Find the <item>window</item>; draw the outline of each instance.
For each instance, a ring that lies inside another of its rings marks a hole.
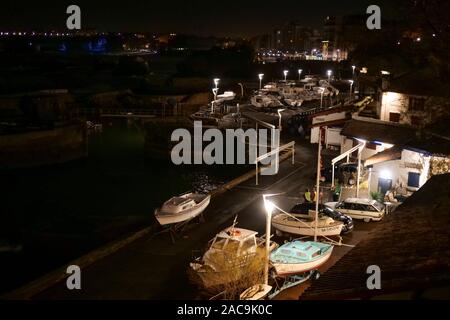
[[[413,172],[409,172],[408,175],[408,185],[409,187],[413,187],[417,188],[419,187],[420,175],[419,173]]]
[[[425,99],[423,98],[418,98],[410,97],[409,100],[409,110],[412,111],[424,111],[425,107]]]
[[[389,121],[393,122],[397,122],[397,124],[400,120],[400,113],[391,113],[393,112],[389,113]]]

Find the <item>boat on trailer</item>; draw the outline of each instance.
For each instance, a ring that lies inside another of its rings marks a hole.
[[[251,265],[259,255],[265,254],[265,236],[257,237],[257,232],[252,230],[235,227],[236,220],[233,225],[219,232],[209,243],[208,248],[202,257],[196,258],[189,266],[188,273],[190,280],[200,288],[210,292],[219,292],[222,287],[228,283],[238,281],[246,267]],[[278,246],[275,242],[271,241],[269,247],[271,252]]]
[[[210,202],[210,195],[190,192],[177,196],[173,197],[165,202],[162,207],[155,210],[155,216],[159,223],[164,226],[165,225],[177,224],[179,223],[188,221],[200,215],[206,208]]]
[[[272,219],[272,226],[279,231],[291,234],[301,235],[308,236],[314,236],[315,234],[316,221],[311,216],[307,215],[293,215],[282,213],[275,215]],[[323,216],[319,216],[317,223],[317,236],[339,236],[341,233],[344,226],[343,222],[339,221],[336,221],[329,217]]]
[[[282,277],[299,274],[318,269],[321,266],[329,259],[333,250],[333,245],[311,241],[301,241],[297,240],[285,244],[273,251],[270,255],[270,261],[275,270],[277,276]]]

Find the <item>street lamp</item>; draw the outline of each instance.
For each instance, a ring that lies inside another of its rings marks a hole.
[[[356,66],[354,65],[352,65],[352,74],[354,77],[355,71]]]
[[[220,79],[219,78],[215,78],[214,80],[213,78],[214,85],[215,83],[215,87],[217,90]]]
[[[320,108],[322,108],[323,100],[323,96],[325,88],[321,88],[321,99]]]
[[[328,82],[330,82],[332,73],[332,70],[328,70],[327,72],[328,78]]]
[[[298,69],[299,79],[298,79],[300,82],[301,78],[302,69]]]
[[[217,98],[218,88],[213,88],[212,91],[214,96],[214,100],[211,103],[211,114],[214,113],[214,103],[216,102]]]
[[[281,124],[282,126],[281,121],[282,119],[281,112],[285,110],[286,109],[279,109],[278,108],[277,113],[279,117],[279,128],[278,126],[280,133],[282,129]]]
[[[283,72],[284,76],[284,80],[286,83],[287,80],[288,70],[284,70]]]
[[[275,208],[275,205],[269,200],[266,198],[273,195],[263,195],[264,206],[266,211],[266,237],[265,242],[266,255],[264,271],[264,285],[268,285],[269,266],[270,254],[270,244],[271,222],[271,215]]]
[[[353,80],[349,80],[350,84],[350,95],[349,96],[351,101],[352,95],[352,88],[354,81]]]
[[[261,91],[262,85],[262,81],[264,74],[260,73],[259,75],[258,73],[259,81],[259,88]]]

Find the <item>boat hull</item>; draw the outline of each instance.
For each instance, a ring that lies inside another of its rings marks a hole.
[[[299,274],[313,270],[317,269],[325,263],[330,257],[334,248],[330,248],[326,253],[316,260],[307,262],[299,263],[272,263],[278,276],[283,277],[291,275]]]
[[[167,225],[174,224],[186,221],[194,218],[201,214],[206,208],[210,202],[210,195],[208,195],[195,207],[176,214],[161,214],[160,209],[155,209],[155,216],[158,222],[162,225]]]
[[[302,223],[293,221],[292,224],[288,221],[281,219],[272,219],[272,226],[276,229],[283,232],[293,234],[309,236],[314,236],[315,234],[314,223],[311,223],[311,226],[303,225]],[[317,236],[337,236],[341,234],[343,227],[343,223],[336,223],[330,226],[318,226],[317,231]]]

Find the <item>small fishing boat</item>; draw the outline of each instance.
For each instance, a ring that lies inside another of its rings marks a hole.
[[[195,193],[187,193],[179,196],[173,197],[164,203],[162,207],[155,210],[155,216],[158,221],[161,225],[165,225],[174,224],[182,222],[187,221],[196,217],[202,213],[210,203],[210,195]]]
[[[333,245],[311,241],[292,241],[281,246],[270,254],[270,261],[275,269],[277,275],[281,277],[298,274],[317,269],[329,259],[333,250]]]
[[[301,215],[304,217],[299,217],[299,215],[294,216],[283,213],[275,215],[272,219],[272,226],[279,231],[297,235],[314,236],[315,232],[316,223],[314,219],[310,216],[306,215]],[[343,222],[339,221],[336,221],[329,217],[325,216],[319,216],[317,223],[317,236],[339,236],[341,233],[344,226]]]
[[[260,300],[265,298],[269,293],[272,289],[272,286],[264,284],[257,284],[247,289],[239,295],[240,300]]]
[[[258,263],[258,259],[264,256],[265,250],[265,237],[257,237],[256,231],[235,227],[236,220],[233,225],[218,233],[209,243],[208,248],[202,257],[198,257],[190,264],[188,272],[190,280],[200,288],[210,292],[219,292],[225,284],[239,281],[240,277],[245,276],[246,272],[252,269],[252,264]],[[279,245],[271,241],[270,246],[271,251]]]

